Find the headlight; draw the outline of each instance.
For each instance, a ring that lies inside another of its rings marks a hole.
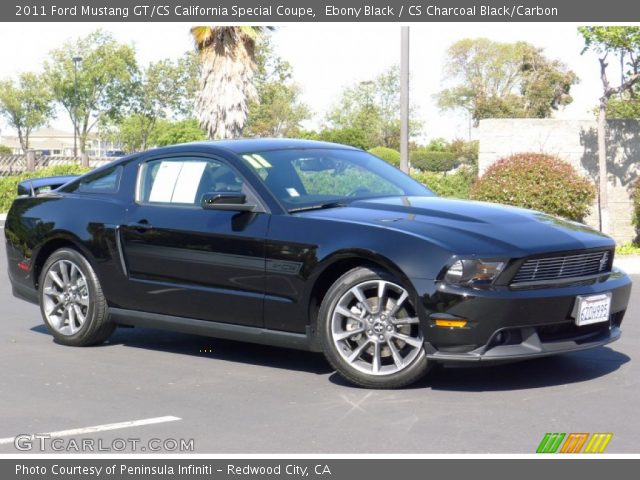
[[[458,260],[451,265],[444,275],[444,281],[450,284],[458,285],[481,286],[486,286],[491,284],[501,272],[506,264],[506,261],[490,261],[471,259]]]

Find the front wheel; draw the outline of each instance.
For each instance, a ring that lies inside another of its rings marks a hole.
[[[60,344],[75,346],[84,346],[102,343],[113,333],[115,326],[109,319],[106,300],[97,277],[89,262],[75,250],[64,248],[56,251],[48,258],[43,267],[39,285],[39,297],[42,316],[50,332]]]
[[[386,272],[360,267],[348,272],[338,279],[328,291],[322,303],[319,314],[319,330],[325,355],[328,360],[339,373],[354,384],[371,388],[398,388],[411,384],[427,373],[429,367],[423,346],[424,342],[417,313],[409,292],[399,281]]]

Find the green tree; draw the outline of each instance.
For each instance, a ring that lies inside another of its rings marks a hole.
[[[256,100],[250,101],[247,122],[242,134],[247,136],[270,137],[296,136],[299,132],[301,122],[310,117],[310,111],[307,105],[300,101],[300,87],[292,80],[293,70],[290,64],[275,54],[270,43],[265,41],[259,45],[257,57],[257,71],[255,79],[257,94]]]
[[[560,61],[546,58],[541,50],[526,42],[507,43],[497,42],[484,38],[460,40],[451,45],[447,51],[447,58],[444,70],[445,81],[455,83],[452,87],[444,89],[437,95],[438,104],[441,109],[464,109],[476,125],[482,118],[509,118],[524,117],[545,118],[551,116],[552,112],[560,107],[571,103],[570,89],[578,80],[577,76]]]
[[[201,62],[199,89],[196,99],[196,110],[202,127],[207,131],[210,138],[235,138],[241,135],[249,110],[249,102],[258,98],[254,78],[257,69],[256,56],[256,44],[266,33],[270,27],[234,26],[195,26],[191,30],[196,49],[199,53]]]
[[[106,125],[107,129],[111,131],[109,136],[111,140],[122,145],[126,151],[141,151],[146,149],[150,138],[160,119],[182,118],[193,113],[193,98],[196,90],[197,80],[197,63],[193,54],[188,54],[175,62],[169,59],[153,62],[136,74],[128,95],[127,105],[122,110],[129,112],[125,118],[117,118],[113,127]]]
[[[77,129],[80,151],[84,153],[87,137],[92,130],[104,117],[116,118],[122,114],[122,108],[127,101],[133,85],[132,81],[137,71],[137,67],[134,49],[130,46],[118,43],[110,33],[99,30],[84,37],[68,42],[60,48],[51,51],[49,60],[45,64],[45,72],[52,90],[54,98],[66,111]],[[82,57],[75,75],[74,57]]]
[[[606,119],[640,119],[640,97],[636,92],[637,88],[633,91],[628,93],[624,93],[616,97],[610,98],[607,104],[606,111]],[[599,107],[596,107],[596,116],[599,112]]]
[[[18,136],[22,150],[26,153],[29,149],[29,138],[32,131],[48,123],[53,114],[52,97],[42,77],[33,73],[22,73],[16,82],[11,80],[0,81],[0,115],[6,119],[9,125],[17,131]]]
[[[377,146],[399,149],[400,137],[400,103],[399,98],[400,92],[399,71],[398,67],[394,66],[381,73],[373,80],[360,82],[345,89],[342,93],[338,102],[328,114],[326,119],[331,130],[360,130],[366,138],[367,149]],[[416,120],[415,109],[411,109],[410,134],[414,135],[418,134],[422,125]]]
[[[156,126],[149,140],[151,144],[159,147],[164,146],[203,140],[207,140],[207,133],[200,127],[197,119],[190,118],[173,122],[165,120],[160,120]]]
[[[445,152],[449,150],[449,144],[442,136],[437,138],[431,139],[429,143],[423,147],[425,150],[433,152]]]
[[[479,153],[479,140],[474,140],[468,141],[458,138],[451,141],[447,146],[447,150],[453,153],[460,162],[468,165],[477,170]]]
[[[152,123],[145,115],[138,114],[132,114],[118,120],[117,123],[109,122],[100,127],[101,136],[112,143],[119,146],[125,151],[129,153],[143,150],[147,148],[148,141],[158,123],[158,119],[154,119]]]
[[[609,230],[609,223],[607,189],[607,163],[606,154],[607,150],[606,131],[607,109],[612,98],[621,97],[633,94],[635,85],[640,81],[640,27],[621,27],[617,26],[607,27],[579,27],[578,30],[585,42],[583,53],[590,50],[597,53],[600,67],[600,77],[602,85],[602,94],[599,100],[597,129],[598,145],[599,185],[598,191],[599,197],[599,208],[600,230],[607,234]],[[612,86],[609,80],[607,70],[609,56],[616,58],[620,66],[620,83],[616,86]]]
[[[371,141],[365,130],[358,128],[343,128],[339,129],[324,129],[319,132],[300,132],[299,136],[306,139],[322,141],[346,145],[348,145],[365,150],[373,148]]]

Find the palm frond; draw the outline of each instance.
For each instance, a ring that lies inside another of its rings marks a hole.
[[[253,82],[256,69],[255,48],[257,41],[274,27],[228,26],[193,26],[191,30],[196,50],[200,53],[201,64],[200,87],[196,100],[196,108],[201,125],[208,131],[210,138],[234,138],[240,136],[247,117],[249,102],[256,99],[257,91]]]

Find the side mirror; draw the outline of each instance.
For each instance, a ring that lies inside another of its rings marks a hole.
[[[246,194],[231,192],[214,192],[210,193],[204,194],[201,201],[201,206],[203,209],[214,210],[241,211],[253,211],[256,207],[256,205],[246,204]]]

